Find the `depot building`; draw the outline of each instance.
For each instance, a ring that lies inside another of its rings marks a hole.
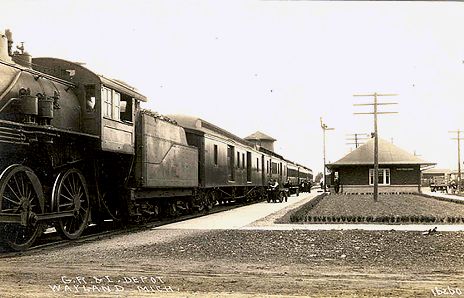
[[[396,146],[390,142],[379,138],[378,162],[379,166],[378,179],[379,193],[421,193],[421,175],[422,171],[436,164],[428,162]],[[340,186],[340,193],[349,194],[368,194],[373,193],[374,177],[374,137],[364,144],[337,161],[326,165],[331,172],[330,179],[331,186],[335,184],[335,179],[338,179]]]

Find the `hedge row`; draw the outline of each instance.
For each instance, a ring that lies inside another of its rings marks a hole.
[[[328,195],[327,193],[322,193],[324,194],[319,195],[295,211],[290,217],[290,221],[293,222],[292,217],[303,218],[305,217],[307,213],[317,205],[324,197]]]
[[[378,223],[454,223],[464,223],[464,217],[440,217],[420,215],[408,216],[377,216],[379,217],[371,216],[317,216],[301,215],[293,214],[290,218],[290,222],[301,222],[324,223],[369,223],[373,222]]]

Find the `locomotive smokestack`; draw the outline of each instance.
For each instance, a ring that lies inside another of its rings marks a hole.
[[[8,30],[6,31],[10,33],[3,33],[4,32],[0,31],[0,60],[6,61],[7,62],[11,62],[11,60],[8,49],[8,34],[11,36],[11,32]]]
[[[11,56],[12,56],[13,52],[12,54],[12,47],[13,43],[12,32],[8,29],[6,29],[5,32],[6,37],[8,41],[8,55]]]

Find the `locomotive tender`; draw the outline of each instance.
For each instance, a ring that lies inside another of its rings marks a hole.
[[[12,35],[8,30],[0,33],[0,243],[16,250],[26,250],[48,226],[54,226],[59,234],[68,239],[77,239],[90,222],[98,222],[108,218],[115,220],[135,220],[210,209],[217,203],[242,200],[256,200],[262,196],[270,178],[281,182],[289,180],[296,186],[302,181],[312,181],[311,169],[289,161],[275,153],[255,145],[201,119],[176,115],[168,118],[139,107],[148,99],[126,83],[96,74],[80,64],[54,58],[33,58],[20,46],[14,53]]]

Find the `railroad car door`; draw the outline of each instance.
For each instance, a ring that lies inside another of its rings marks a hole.
[[[262,183],[260,184],[264,185],[265,183],[265,176],[266,172],[265,165],[265,158],[263,154],[261,157],[261,172],[262,170],[261,177]]]
[[[248,152],[246,152],[247,158],[246,156],[247,160],[246,159],[247,166],[246,164],[247,170],[246,174],[247,178],[247,182],[251,182],[252,163],[252,159],[251,152],[246,151]]]
[[[228,169],[228,178],[230,181],[234,181],[235,179],[235,173],[234,162],[235,150],[234,146],[228,145],[227,147],[227,151]]]

